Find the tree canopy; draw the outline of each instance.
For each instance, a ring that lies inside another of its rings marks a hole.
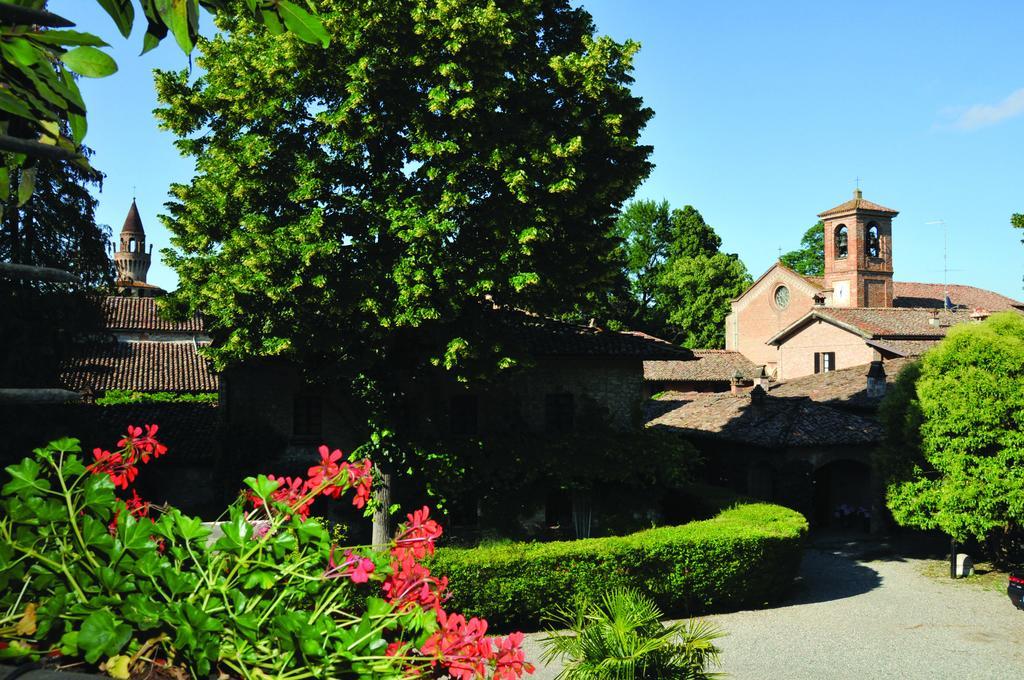
[[[35,190],[20,207],[11,198],[17,195],[21,170],[15,169],[0,186],[0,199],[5,206],[0,223],[0,261],[32,266],[57,268],[73,275],[78,283],[70,285],[0,277],[0,309],[4,309],[4,321],[0,326],[0,385],[30,387],[52,384],[61,357],[76,336],[98,328],[100,311],[91,296],[91,292],[111,286],[114,279],[113,265],[106,251],[110,229],[95,223],[96,201],[87,187],[100,184],[101,175],[60,161],[41,159],[33,170]]]
[[[479,355],[493,365],[508,352],[478,319],[491,303],[553,314],[568,311],[614,276],[612,227],[619,208],[648,173],[650,148],[637,143],[651,112],[630,92],[632,57],[639,45],[596,36],[590,15],[565,0],[524,2],[501,7],[483,1],[426,6],[413,0],[369,4],[337,0],[313,3],[335,47],[325,51],[286,34],[270,35],[245,13],[216,18],[223,34],[199,43],[201,74],[158,72],[159,120],[179,137],[179,149],[196,159],[196,176],[187,184],[174,184],[166,223],[173,236],[166,258],[179,274],[178,308],[205,314],[216,342],[210,353],[220,366],[257,357],[282,356],[323,372],[334,366],[397,408],[407,375],[435,368],[458,369]]]
[[[102,48],[109,45],[96,35],[67,29],[75,26],[74,22],[47,10],[47,0],[5,0],[0,6],[0,81],[6,86],[0,90],[0,109],[7,115],[0,127],[0,149],[12,152],[5,167],[32,167],[27,158],[47,158],[73,161],[83,169],[88,169],[88,162],[80,147],[87,131],[86,108],[75,81],[75,76],[104,77],[116,72],[117,64]],[[96,0],[125,38],[132,32],[137,3],[148,23],[143,40],[143,52],[148,52],[170,34],[184,52],[191,53],[199,34],[199,7],[214,12],[245,11],[275,34],[290,30],[302,40],[327,46],[328,38],[316,16],[292,0]],[[33,174],[23,174],[23,193],[30,193]]]
[[[824,225],[823,221],[818,221],[815,225],[808,229],[801,239],[800,248],[783,254],[779,259],[782,264],[805,276],[822,276],[824,272]]]
[[[952,328],[946,339],[902,372],[880,408],[888,440],[878,456],[878,469],[887,483],[887,503],[898,524],[925,529],[939,529],[958,540],[985,539],[1019,526],[1024,520],[1024,320],[1017,313],[998,313],[980,324],[966,324]]]
[[[693,206],[672,209],[667,201],[636,200],[629,204],[616,222],[615,235],[621,242],[618,258],[626,283],[609,314],[620,324],[676,340],[689,347],[721,347],[724,342],[724,319],[730,310],[730,300],[739,295],[751,281],[747,271],[737,256],[720,252],[721,239]]]

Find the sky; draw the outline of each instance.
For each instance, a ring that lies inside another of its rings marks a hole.
[[[964,2],[960,0],[828,2],[818,0],[699,2],[675,0],[583,0],[582,5],[593,14],[598,31],[620,41],[633,38],[643,46],[635,60],[634,90],[655,113],[641,140],[653,146],[654,169],[636,197],[668,201],[674,206],[694,205],[723,238],[723,249],[738,253],[756,279],[783,252],[794,248],[819,213],[850,198],[858,180],[865,198],[900,211],[894,222],[894,263],[896,280],[942,282],[947,267],[949,282],[969,284],[1023,299],[1024,247],[1009,223],[1012,212],[1024,212],[1024,58],[1018,31],[1024,23],[1024,4],[1013,0]],[[150,70],[188,68],[188,58],[169,40],[140,58],[143,24],[125,41],[95,2],[51,0],[50,8],[109,41],[120,71],[111,77],[81,82],[91,125],[85,142],[95,150],[93,165],[106,173],[96,217],[118,233],[134,194],[155,253],[169,244],[169,235],[158,220],[172,182],[188,182],[194,165],[175,151],[173,134],[159,130],[151,111],[157,106]],[[148,281],[171,290],[177,285],[173,271],[155,260]]]

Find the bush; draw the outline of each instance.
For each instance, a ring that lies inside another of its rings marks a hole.
[[[102,397],[96,398],[95,403],[100,406],[111,406],[125,404],[136,404],[195,403],[216,405],[218,401],[218,393],[182,393],[160,392],[143,392],[117,389],[119,390],[107,390]]]
[[[466,549],[447,548],[438,550],[431,567],[449,576],[452,606],[464,612],[501,620],[506,625],[537,626],[544,611],[557,606],[566,607],[579,597],[596,601],[610,588],[634,588],[650,596],[666,614],[692,614],[760,606],[780,598],[796,575],[801,557],[801,544],[808,527],[806,519],[794,510],[768,504],[745,504],[722,512],[712,519],[678,526],[653,529],[625,536],[550,543],[523,543]]]
[[[938,529],[961,542],[971,539],[997,544],[1024,526],[1024,319],[1017,313],[994,314],[981,324],[964,324],[951,329],[946,338],[916,363],[905,368],[880,409],[887,433],[886,444],[876,452],[875,464],[887,487],[887,504],[898,524],[927,530]]]

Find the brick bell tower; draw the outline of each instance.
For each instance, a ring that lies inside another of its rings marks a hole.
[[[831,305],[839,307],[892,307],[894,299],[892,245],[892,220],[899,212],[863,199],[861,189],[855,189],[853,199],[817,215],[824,223],[824,249],[825,253],[824,276],[826,289],[831,289]]]
[[[151,264],[152,246],[146,253],[146,236],[135,200],[134,198],[120,234],[118,247],[113,256],[117,272],[119,282],[146,284],[146,278]]]

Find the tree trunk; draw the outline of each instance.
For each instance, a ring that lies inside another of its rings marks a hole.
[[[379,475],[373,491],[375,503],[375,508],[372,519],[372,545],[376,547],[386,546],[393,538],[395,529],[390,510],[392,503],[392,474],[383,470],[379,470]]]

